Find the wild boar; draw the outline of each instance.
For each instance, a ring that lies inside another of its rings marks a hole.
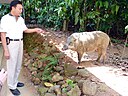
[[[75,33],[71,34],[67,39],[67,40],[62,49],[63,50],[71,49],[72,50],[77,52],[78,58],[78,64],[80,64],[82,56],[83,56],[84,52],[87,53],[85,52],[97,51],[98,53],[98,57],[96,61],[100,62],[99,61],[102,56],[103,60],[103,64],[105,62],[106,56],[106,51],[109,44],[110,40],[109,36],[105,33],[101,31],[91,31],[93,32],[89,32]]]

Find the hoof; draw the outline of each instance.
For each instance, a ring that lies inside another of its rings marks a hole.
[[[94,65],[101,65],[100,62],[96,61],[95,60]]]
[[[75,68],[80,69],[84,69],[86,67],[82,66],[78,66]]]

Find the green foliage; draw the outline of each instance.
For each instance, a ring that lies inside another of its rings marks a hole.
[[[65,94],[67,92],[67,88],[63,87],[65,88],[62,88],[62,90]]]
[[[43,61],[48,61],[49,62],[44,69],[42,76],[42,80],[47,81],[51,81],[52,77],[51,79],[51,73],[53,72],[53,68],[58,64],[58,58],[57,60],[56,56],[49,56],[45,58],[44,57]]]
[[[0,4],[0,17],[1,17],[8,13],[9,11],[9,5],[7,4]]]
[[[128,47],[128,44],[124,45],[127,47]]]
[[[68,79],[67,78],[66,83],[72,88],[76,87],[75,86],[74,82],[72,80]]]
[[[120,44],[124,44],[124,46],[128,47],[127,39],[127,37],[125,42],[117,39],[111,38],[111,41],[114,43]]]
[[[72,80],[68,79],[67,78],[66,82],[68,85],[69,86],[72,88],[76,87],[75,86],[75,84]],[[66,93],[67,93],[67,87],[65,87],[61,90]]]
[[[122,43],[121,40],[116,39],[112,38],[111,37],[111,41],[114,43]]]

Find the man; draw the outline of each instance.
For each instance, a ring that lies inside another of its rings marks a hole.
[[[1,37],[3,49],[5,58],[6,58],[7,62],[7,71],[8,75],[7,80],[8,86],[13,95],[20,95],[20,91],[16,88],[19,87],[23,87],[24,85],[23,83],[19,82],[18,83],[18,78],[20,71],[22,63],[23,47],[23,32],[27,33],[31,33],[35,32],[40,33],[46,32],[38,28],[28,29],[25,24],[24,21],[24,19],[20,16],[23,10],[22,2],[17,0],[15,0],[10,3],[10,13],[2,17],[1,22]]]

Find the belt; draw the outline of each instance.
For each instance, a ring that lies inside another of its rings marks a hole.
[[[11,41],[22,41],[23,39],[24,38],[20,39],[8,39]]]

